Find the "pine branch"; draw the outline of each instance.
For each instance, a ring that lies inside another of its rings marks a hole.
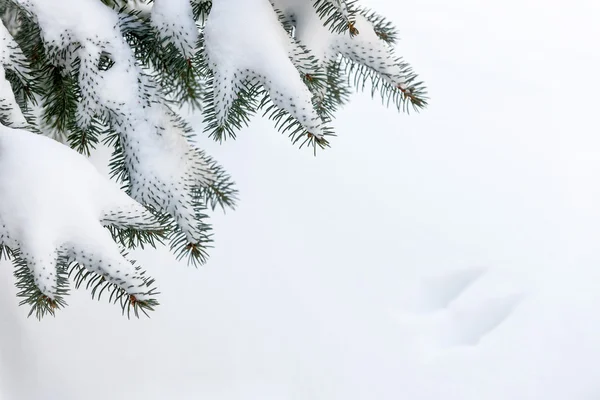
[[[70,261],[65,250],[59,257],[56,270],[57,278],[57,287],[53,298],[44,295],[35,283],[34,278],[30,269],[18,250],[13,250],[4,245],[0,245],[0,260],[5,259],[13,262],[15,270],[16,286],[19,291],[16,295],[22,299],[18,305],[26,305],[30,307],[29,316],[34,315],[39,320],[48,315],[55,316],[56,311],[67,306],[65,298],[69,293],[69,279],[73,280],[76,290],[85,285],[85,289],[91,291],[92,298],[100,300],[104,293],[110,293],[109,302],[119,303],[123,312],[128,318],[132,315],[140,318],[140,312],[149,317],[148,312],[153,311],[159,303],[154,297],[159,294],[154,286],[155,281],[151,278],[144,278],[144,285],[149,289],[143,293],[151,298],[141,300],[133,295],[128,294],[125,290],[116,284],[109,281],[103,276],[87,269],[79,263]],[[142,270],[139,266],[135,270]]]
[[[144,280],[144,284],[148,289],[144,294],[150,298],[142,300],[133,295],[128,294],[124,289],[117,285],[108,281],[105,277],[87,269],[79,263],[74,262],[69,265],[68,272],[68,278],[72,279],[77,290],[85,284],[86,290],[90,290],[93,299],[100,300],[105,293],[109,293],[109,302],[120,304],[123,314],[130,318],[132,314],[138,319],[142,312],[146,317],[150,317],[149,313],[155,310],[159,303],[155,298],[159,293],[154,286],[155,280],[146,276]],[[128,256],[125,252],[123,256]],[[135,269],[140,270],[140,266]]]
[[[374,30],[378,37],[382,40],[391,45],[395,45],[399,39],[399,33],[397,29],[392,22],[386,19],[385,17],[370,9],[366,8],[357,7],[356,13],[361,15],[371,22]]]
[[[257,103],[255,99],[259,87],[246,84],[237,88],[237,96],[233,101],[230,109],[224,121],[220,121],[217,117],[217,108],[215,102],[215,84],[213,72],[208,67],[208,63],[205,56],[204,43],[204,36],[200,35],[199,48],[194,57],[193,64],[197,66],[199,75],[203,77],[204,87],[202,95],[202,107],[203,113],[204,131],[211,138],[217,141],[221,142],[229,138],[235,139],[237,132],[243,128],[248,126],[250,119],[256,112]]]
[[[156,210],[148,207],[157,220],[160,229],[146,230],[142,230],[129,227],[125,228],[121,228],[114,226],[106,226],[113,238],[113,240],[126,249],[134,249],[138,248],[143,249],[147,246],[155,248],[159,245],[163,245],[166,238],[167,232],[166,228],[170,222],[167,217]]]
[[[192,192],[193,200],[194,216],[198,231],[201,235],[199,240],[195,243],[191,243],[187,235],[180,229],[176,225],[174,221],[171,225],[168,237],[170,250],[175,254],[177,260],[186,259],[188,264],[190,264],[197,268],[205,264],[208,258],[208,249],[212,247],[212,227],[204,222],[209,216],[205,214],[206,208],[202,200],[201,194],[197,187]]]
[[[395,60],[401,67],[404,78],[404,85],[394,85],[390,82],[391,77],[385,75],[377,72],[367,66],[355,62],[346,58],[343,58],[341,65],[356,90],[363,91],[370,88],[372,98],[377,94],[381,97],[382,103],[387,106],[393,105],[397,109],[408,113],[412,110],[417,112],[427,106],[428,100],[426,90],[422,81],[417,81],[417,77],[414,73],[409,65],[400,59]]]
[[[344,33],[348,31],[351,36],[359,34],[358,30],[355,26],[354,16],[356,13],[355,5],[357,0],[313,0],[313,6],[316,10],[320,18],[324,21],[324,25],[330,28],[333,32],[340,33]]]
[[[22,299],[19,305],[27,305],[31,307],[28,316],[34,315],[39,321],[47,314],[54,316],[57,309],[64,308],[67,304],[64,298],[69,293],[69,286],[66,266],[68,263],[64,255],[59,258],[56,270],[57,286],[55,289],[55,295],[52,299],[43,293],[36,284],[32,272],[23,258],[19,250],[8,250],[15,268],[14,275],[16,279],[16,286],[19,291],[16,296]]]
[[[113,12],[100,36],[87,36],[76,27],[83,22],[57,18],[51,30],[61,35],[48,38],[48,27],[39,27],[37,12],[50,4],[41,0],[0,0],[0,17],[14,39],[0,70],[7,78],[0,83],[15,95],[0,99],[0,125],[29,126],[29,131],[67,138],[68,146],[87,156],[100,142],[113,149],[109,175],[121,185],[123,190],[150,210],[136,209],[131,218],[138,222],[127,226],[118,212],[105,214],[98,228],[106,227],[111,234],[104,237],[111,245],[126,249],[152,247],[166,243],[177,257],[197,267],[206,263],[213,239],[207,211],[217,208],[235,208],[238,193],[227,171],[208,155],[190,144],[199,137],[174,110],[185,102],[203,113],[205,134],[220,142],[237,136],[256,113],[273,121],[277,131],[290,137],[291,142],[299,147],[328,148],[330,136],[335,136],[330,126],[336,112],[349,101],[351,90],[368,90],[385,104],[406,112],[420,110],[428,105],[426,88],[408,63],[396,56],[390,46],[398,42],[398,31],[385,17],[357,5],[357,0],[306,0],[306,4],[274,0],[258,13],[247,7],[243,18],[231,11],[245,6],[244,0],[192,0],[178,4],[148,0],[100,0],[102,11]],[[42,266],[25,251],[22,255],[23,241],[0,242],[0,258],[12,259],[22,304],[31,306],[30,314],[40,318],[65,306],[70,276],[78,287],[91,289],[93,299],[109,292],[109,302],[119,302],[126,315],[148,314],[157,305],[154,281],[113,254],[104,256],[141,280],[142,292],[128,291],[123,282],[133,282],[108,266],[102,274],[102,256],[95,260],[96,266],[86,265],[66,248],[57,249],[56,288],[39,287],[31,271]],[[252,21],[263,20],[249,40],[233,40],[246,33],[239,28],[252,13]],[[302,26],[312,26],[317,31],[303,37]],[[206,43],[213,19],[221,17],[212,27],[212,41]],[[262,30],[273,29],[255,41]],[[230,12],[231,20],[223,19],[223,12]],[[6,243],[18,243],[19,247],[9,248]],[[272,52],[263,52],[268,41]],[[227,58],[218,52],[227,47]],[[145,217],[157,222],[150,227]],[[161,168],[169,168],[169,174],[163,174]],[[314,39],[319,35],[325,45]],[[47,14],[55,8],[45,8]]]
[[[212,0],[192,0],[192,7],[194,15],[195,20],[202,24],[207,20],[209,14],[212,7]]]
[[[175,99],[179,102],[187,103],[196,108],[200,108],[200,100],[202,96],[202,76],[198,66],[193,63],[193,59],[184,57],[179,49],[172,43],[161,36],[146,18],[140,18],[139,11],[131,11],[127,13],[120,9],[122,14],[121,31],[134,52],[136,59],[144,65],[148,71],[152,71],[152,79],[161,87],[164,94],[167,98]]]

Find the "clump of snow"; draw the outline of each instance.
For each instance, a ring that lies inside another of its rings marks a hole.
[[[123,121],[123,125],[119,128],[129,176],[132,197],[141,202],[166,211],[173,216],[190,243],[200,243],[206,239],[203,233],[203,223],[197,220],[194,210],[193,188],[206,186],[212,184],[214,178],[205,155],[193,147],[186,139],[184,130],[175,124],[173,114],[163,105],[155,103],[148,107],[147,115],[132,114],[133,118]]]
[[[118,15],[110,8],[96,0],[62,0],[49,2],[42,0],[15,0],[35,17],[42,29],[45,42],[63,49],[70,39],[66,35],[71,34],[84,41],[94,37],[99,41],[104,42],[111,41],[114,37],[115,29],[118,24]]]
[[[82,98],[78,105],[78,123],[85,128],[90,124],[93,117],[97,115],[103,115],[103,104],[99,102],[96,92],[102,85],[100,81],[98,66],[102,53],[110,54],[116,64],[128,66],[127,73],[132,80],[138,71],[132,67],[134,63],[133,55],[119,30],[119,19],[117,14],[114,10],[95,0],[62,0],[55,2],[49,2],[41,0],[17,0],[33,16],[40,26],[42,37],[48,53],[54,63],[63,67],[68,71],[72,68],[74,58],[80,58],[79,80]],[[121,91],[133,90],[134,88],[121,87]],[[95,15],[89,19],[88,15]]]
[[[272,101],[280,108],[285,110],[302,124],[307,131],[318,137],[322,137],[323,123],[312,106],[312,95],[302,80],[293,60],[305,68],[309,57],[287,34],[268,0],[222,0],[214,3],[204,29],[206,57],[214,75],[215,104],[217,111],[217,120],[222,124],[245,80],[258,82],[268,90]],[[299,54],[304,54],[304,60],[300,59]]]
[[[188,56],[192,55],[196,45],[199,36],[198,29],[193,18],[193,11],[189,0],[155,0],[151,12],[151,20],[161,36],[166,38],[179,48],[184,55]]]
[[[84,265],[88,270],[96,272],[141,300],[145,299],[147,289],[143,273],[122,256],[119,248],[103,225],[141,229],[159,229],[152,214],[125,194],[115,185],[102,176],[85,157],[52,139],[23,130],[18,130],[0,126],[0,191],[2,198],[0,205],[0,245],[5,245],[14,250],[20,249],[20,255],[27,263],[40,290],[51,299],[55,297],[57,286],[56,261],[61,254]]]

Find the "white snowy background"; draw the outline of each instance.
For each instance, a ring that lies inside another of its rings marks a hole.
[[[151,319],[126,320],[118,307],[90,300],[88,292],[80,291],[68,298],[70,306],[55,318],[27,319],[25,307],[18,308],[10,265],[0,267],[0,400],[156,399],[267,400],[273,399],[414,400],[573,400],[600,399],[600,185],[600,125],[598,121],[600,6],[597,0],[413,1],[374,0],[366,2],[396,21],[403,36],[399,49],[428,83],[432,102],[422,115],[402,116],[361,95],[339,114],[333,147],[314,158],[309,151],[298,151],[266,121],[257,120],[233,142],[202,144],[234,175],[243,196],[237,211],[213,217],[217,242],[208,265],[198,270],[177,263],[166,251],[146,251],[137,256],[160,282],[161,306]]]

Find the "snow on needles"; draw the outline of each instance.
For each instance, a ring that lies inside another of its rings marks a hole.
[[[4,122],[16,126],[24,127],[27,123],[16,101],[15,96],[10,85],[5,76],[5,67],[23,75],[27,73],[23,66],[25,57],[5,26],[0,23],[0,121],[7,120]]]
[[[366,18],[359,14],[355,15],[352,23],[354,34],[333,32],[325,26],[317,11],[311,2],[303,0],[271,0],[276,8],[280,10],[287,19],[295,22],[295,34],[298,41],[308,48],[315,57],[319,60],[321,65],[325,65],[336,60],[341,55],[361,65],[365,65],[378,73],[392,85],[405,88],[405,72],[402,65],[395,56],[392,48],[379,38],[375,32],[373,24]],[[336,2],[343,12],[348,13],[343,4]]]
[[[101,275],[108,281],[117,285],[139,300],[144,300],[149,289],[146,285],[147,279],[139,268],[135,267],[122,256],[119,248],[103,225],[149,230],[158,228],[153,215],[101,175],[84,156],[49,138],[26,131],[0,126],[0,191],[2,198],[0,205],[0,244],[19,252],[19,256],[25,261],[33,275],[35,283],[42,293],[50,299],[54,299],[57,293],[57,262],[60,257],[79,262],[89,270]]]
[[[218,123],[222,124],[245,81],[256,81],[267,89],[271,99],[278,107],[287,111],[310,133],[318,137],[322,137],[322,122],[312,104],[312,95],[300,76],[298,69],[309,68],[310,56],[296,44],[283,28],[269,0],[223,0],[214,3],[204,30],[206,55],[214,76],[214,97]]]
[[[96,0],[64,0],[49,2],[45,0],[18,0],[39,22],[44,42],[55,63],[70,69],[70,60],[80,58],[79,79],[82,98],[78,105],[78,123],[85,129],[97,115],[105,120],[119,134],[131,195],[137,200],[172,216],[191,245],[208,241],[206,224],[199,220],[197,191],[211,191],[218,183],[215,179],[218,166],[188,142],[185,129],[170,110],[153,80],[137,63],[131,49],[120,32],[120,22],[118,13]],[[152,21],[168,30],[160,32],[169,40],[174,40],[181,49],[187,51],[194,45],[197,35],[189,4],[184,1],[169,4],[179,6],[170,8],[157,0],[157,10],[152,11]],[[101,56],[109,54],[113,65],[108,70],[99,68]],[[95,15],[90,23],[80,24],[86,15]]]
[[[192,8],[189,0],[155,0],[151,13],[151,19],[153,24],[164,37],[168,37],[171,42],[184,54],[188,56],[193,54],[199,34],[193,16]]]
[[[309,82],[332,67],[344,76],[343,66],[349,67],[350,72],[358,75],[357,82],[365,79],[364,74],[369,75],[373,85],[377,86],[380,79],[387,84],[386,90],[401,92],[403,100],[415,101],[410,83],[415,77],[406,63],[396,56],[393,49],[376,30],[376,22],[368,12],[353,5],[351,12],[348,2],[333,0],[222,0],[213,3],[204,28],[205,50],[208,66],[213,71],[213,94],[216,123],[225,127],[228,116],[241,92],[253,90],[257,85],[266,88],[271,100],[278,108],[286,111],[301,124],[307,133],[322,139],[329,118],[318,109],[329,88],[336,92],[340,87],[330,88],[325,85],[310,85],[302,80],[304,76]],[[332,29],[328,21],[332,16],[323,16],[319,8],[324,6],[335,9],[336,17],[346,21],[346,30]]]
[[[326,147],[332,113],[344,102],[350,85],[344,81],[356,66],[365,82],[369,77],[374,88],[386,81],[382,91],[406,101],[408,83],[413,77],[376,30],[376,23],[354,6],[354,2],[337,0],[222,0],[211,2],[200,0],[160,0],[133,3],[120,9],[98,0],[13,0],[26,20],[39,26],[40,35],[22,42],[23,46],[40,43],[45,51],[39,65],[31,73],[50,70],[76,80],[68,121],[62,127],[50,127],[54,104],[35,89],[30,92],[39,109],[50,114],[35,121],[21,92],[16,97],[9,82],[26,77],[28,61],[8,30],[0,25],[0,124],[23,129],[31,119],[32,129],[50,136],[52,128],[68,135],[73,123],[80,132],[109,130],[105,137],[115,148],[112,173],[123,183],[130,197],[158,214],[171,245],[180,258],[187,254],[194,263],[204,263],[211,236],[204,211],[210,206],[233,207],[237,193],[227,174],[208,156],[189,142],[190,128],[168,104],[182,92],[203,106],[207,130],[216,136],[242,126],[250,114],[259,110],[273,120],[280,131],[287,132],[293,140]],[[25,132],[2,130],[1,143],[12,156],[2,160],[6,172],[17,168],[17,160],[31,157],[23,143],[29,143],[52,168],[44,170],[43,184],[32,184],[42,178],[32,174],[33,167],[15,174],[30,186],[17,187],[1,170],[2,196],[6,193],[28,199],[22,204],[13,199],[0,207],[5,245],[17,247],[36,276],[36,283],[49,299],[56,290],[56,274],[42,266],[55,264],[58,256],[85,257],[97,273],[108,276],[128,290],[136,286],[135,268],[125,267],[116,245],[100,225],[120,226],[123,207],[136,216],[144,210],[122,198],[103,216],[93,216],[95,197],[88,194],[105,183],[73,172],[83,161],[53,144],[43,158],[42,143]],[[78,208],[59,208],[74,199],[65,183],[85,181],[92,186],[83,188]],[[331,28],[332,14],[323,13],[322,6],[335,14],[336,24],[346,29]],[[38,204],[39,199],[62,198],[64,202]],[[186,83],[175,91],[171,85],[180,78]],[[36,230],[26,215],[38,215]],[[94,175],[86,166],[77,173]],[[24,46],[28,58],[39,59]],[[78,234],[75,239],[66,233],[71,229]],[[203,16],[197,25],[194,11]],[[69,220],[67,210],[79,217]],[[7,81],[4,70],[14,72]],[[60,154],[65,158],[53,166]],[[53,218],[38,214],[45,210]],[[24,104],[22,115],[17,99]],[[98,242],[97,250],[90,244]]]

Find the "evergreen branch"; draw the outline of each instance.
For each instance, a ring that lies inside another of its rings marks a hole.
[[[41,93],[41,90],[34,80],[29,77],[24,76],[20,71],[16,70],[6,69],[6,78],[11,85],[14,94],[21,111],[25,114],[32,112],[32,106],[35,106],[37,103],[35,95]]]
[[[188,263],[196,267],[205,264],[208,258],[208,244],[212,242],[211,227],[204,222],[208,217],[205,213],[206,209],[205,204],[210,204],[214,209],[216,205],[233,207],[237,198],[237,192],[234,188],[228,174],[209,157],[201,151],[201,157],[207,162],[209,175],[213,175],[212,181],[206,186],[194,185],[191,189],[195,219],[201,238],[197,243],[190,243],[189,239],[177,224],[172,216],[151,207],[146,206],[155,216],[163,229],[159,232],[153,231],[118,230],[112,229],[113,238],[126,247],[143,247],[148,244],[153,247],[158,243],[162,244],[164,240],[168,240],[170,249],[175,255],[178,261],[187,257]],[[111,178],[115,179],[122,184],[122,188],[130,194],[129,175],[125,163],[125,159],[122,148],[119,134],[113,132],[106,136],[105,144],[114,148],[109,165]]]
[[[199,75],[203,77],[204,87],[202,95],[202,106],[204,127],[204,131],[211,138],[217,141],[221,142],[228,138],[236,139],[236,132],[249,125],[251,116],[255,114],[256,110],[256,106],[255,93],[258,88],[245,85],[237,88],[238,92],[224,121],[220,121],[217,117],[217,108],[215,102],[215,96],[214,85],[215,79],[213,73],[208,66],[204,50],[204,37],[201,32],[199,39],[199,47],[193,59],[193,64],[197,66]]]
[[[205,82],[208,88],[205,92],[203,98],[204,132],[208,133],[208,136],[217,141],[221,142],[228,138],[235,139],[238,131],[249,125],[251,116],[255,114],[257,105],[255,99],[258,89],[258,85],[243,85],[238,90],[237,97],[233,101],[225,120],[221,122],[217,119],[217,109],[214,100],[214,79],[212,76]]]
[[[358,7],[356,10],[357,14],[361,15],[367,19],[372,25],[375,32],[380,39],[391,45],[396,44],[399,39],[399,34],[397,29],[392,22],[388,20],[384,17],[376,12],[367,8]]]
[[[66,132],[71,124],[76,120],[77,108],[79,90],[75,72],[66,74],[61,67],[55,66],[48,63],[43,67],[45,68],[39,72],[44,74],[47,78],[45,83],[50,90],[46,90],[42,99],[42,104],[44,109],[43,114],[44,121],[52,128],[62,132]]]
[[[123,149],[120,135],[115,130],[111,130],[104,138],[103,143],[108,147],[113,149],[109,163],[109,174],[110,178],[121,184],[121,188],[130,194],[129,184],[130,180],[128,171],[127,171]]]
[[[275,127],[279,132],[283,134],[287,133],[293,144],[298,144],[300,149],[306,146],[312,148],[316,156],[317,147],[323,149],[329,147],[329,143],[326,137],[331,136],[335,136],[331,128],[327,127],[323,128],[322,136],[318,136],[311,132],[308,132],[300,122],[293,117],[286,111],[276,106],[271,100],[268,91],[262,86],[257,94],[259,98],[261,98],[258,109],[263,111],[263,117],[267,117],[275,122]]]
[[[119,303],[122,309],[123,314],[127,313],[128,319],[132,314],[136,317],[140,318],[140,312],[149,317],[148,312],[152,311],[160,303],[153,297],[159,294],[154,286],[155,280],[145,276],[142,284],[149,289],[142,294],[151,298],[142,300],[133,295],[128,294],[125,290],[116,284],[110,282],[103,276],[87,269],[78,262],[70,262],[64,251],[59,257],[56,268],[57,280],[57,286],[54,298],[50,298],[42,293],[35,283],[31,271],[21,256],[19,250],[14,251],[4,245],[0,245],[0,260],[4,258],[13,262],[15,269],[16,286],[19,290],[17,296],[23,299],[18,305],[30,305],[28,316],[34,315],[39,320],[48,315],[55,316],[56,310],[66,307],[65,296],[69,294],[69,279],[73,280],[76,290],[85,284],[85,288],[91,291],[92,298],[100,300],[105,292],[110,293],[109,302]],[[136,270],[140,271],[141,267],[135,266]],[[144,275],[146,271],[142,271],[139,275]]]
[[[200,175],[204,176],[204,184],[192,187],[194,197],[198,196],[199,202],[208,206],[213,210],[219,205],[224,211],[226,207],[234,208],[238,197],[238,192],[230,175],[215,160],[200,149],[194,149],[198,154],[198,158],[205,164],[201,167],[198,167],[196,172]],[[188,141],[192,142],[196,134],[192,128],[184,119],[167,107],[173,126],[182,130]]]
[[[100,0],[119,14],[119,25],[106,27],[116,34],[98,44],[93,37],[87,37],[65,23],[60,42],[45,42],[36,18],[34,5],[13,0],[0,0],[0,16],[24,54],[24,59],[6,66],[6,78],[12,88],[17,103],[34,132],[66,134],[70,146],[86,156],[102,140],[113,149],[109,173],[127,193],[131,194],[131,177],[135,180],[136,197],[155,205],[150,208],[161,228],[150,230],[108,227],[114,241],[126,248],[155,246],[167,240],[177,259],[185,259],[196,267],[206,262],[212,242],[212,227],[206,222],[208,209],[235,207],[238,193],[226,171],[203,152],[183,145],[165,156],[163,161],[182,160],[181,164],[174,163],[178,176],[170,182],[149,159],[138,160],[151,152],[138,151],[146,131],[160,138],[153,142],[158,149],[170,147],[170,133],[178,145],[182,135],[188,139],[193,132],[175,112],[167,112],[168,122],[164,121],[163,112],[169,101],[186,103],[203,110],[206,134],[219,141],[235,137],[257,112],[274,121],[275,128],[300,147],[325,148],[333,131],[328,126],[335,112],[348,101],[351,86],[380,95],[383,103],[405,111],[419,110],[428,104],[426,89],[408,64],[399,58],[395,59],[397,69],[390,62],[394,57],[379,64],[368,60],[382,60],[375,51],[384,52],[378,47],[362,53],[356,38],[347,47],[354,50],[321,67],[309,51],[297,43],[279,49],[282,56],[269,61],[285,61],[286,52],[311,93],[314,110],[309,110],[309,95],[303,90],[301,96],[279,88],[289,88],[281,74],[271,80],[273,68],[262,68],[241,59],[235,77],[234,98],[230,99],[230,70],[219,75],[224,100],[215,101],[215,77],[204,55],[204,44],[201,36],[193,54],[191,39],[179,48],[169,39],[182,38],[166,18],[165,33],[154,27],[147,2],[132,0]],[[20,252],[0,243],[0,258],[10,258],[14,263],[21,304],[31,306],[30,314],[40,318],[66,305],[64,297],[68,292],[68,278],[72,277],[77,288],[84,286],[91,291],[93,299],[109,292],[109,301],[121,304],[123,313],[147,314],[156,307],[154,279],[143,277],[144,301],[130,294],[118,284],[126,281],[92,271],[72,260],[65,250],[60,250],[56,269],[57,287],[43,295]],[[360,34],[354,23],[363,17],[368,20],[379,38],[390,45],[399,40],[396,28],[380,14],[356,6],[356,0],[310,0],[323,25],[337,34],[354,36]],[[113,68],[130,73],[135,98],[129,103],[111,103],[94,92],[101,80],[115,74],[102,73]],[[212,0],[190,0],[197,26],[203,27],[213,7]],[[274,8],[285,30],[293,37],[296,15],[285,16]],[[0,123],[11,123],[6,116],[12,109],[0,100]],[[41,118],[37,121],[30,115],[36,104],[41,106]],[[158,117],[144,118],[145,110],[158,111]],[[124,50],[118,28],[133,54]],[[228,39],[224,30],[215,37]],[[186,30],[195,33],[192,25],[188,24]],[[212,61],[219,63],[221,59],[217,54]],[[215,55],[222,46],[214,45]],[[219,102],[227,103],[218,110]],[[161,158],[157,151],[152,157]]]
[[[152,207],[146,206],[146,207],[155,217],[157,221],[157,225],[161,227],[161,229],[153,230],[142,230],[129,227],[127,228],[122,228],[114,226],[108,226],[106,227],[112,235],[113,240],[125,248],[130,249],[134,249],[139,248],[144,249],[146,245],[156,248],[158,244],[163,245],[167,234],[166,228],[169,224],[168,218]]]
[[[1,21],[13,37],[18,33],[21,27],[20,10],[18,6],[14,2],[7,0],[0,0],[0,17]]]
[[[352,37],[360,33],[355,26],[354,16],[356,12],[355,6],[356,0],[313,0],[313,6],[326,27],[328,27],[332,32],[341,33],[348,31]]]
[[[14,256],[13,251],[6,245],[0,243],[0,261],[5,260],[10,261]]]
[[[47,78],[44,83],[47,88],[41,100],[43,108],[43,128],[67,134],[68,142],[71,147],[79,152],[88,156],[91,154],[91,150],[95,149],[101,136],[109,132],[109,128],[96,117],[92,118],[87,126],[83,127],[78,115],[78,104],[81,99],[80,89],[77,77],[79,73],[79,62],[76,58],[72,64],[72,72],[66,72],[64,68],[48,64],[44,64],[44,69],[39,72]],[[109,63],[101,59],[102,65],[106,67]]]
[[[229,174],[214,160],[201,152],[203,160],[208,166],[208,170],[210,174],[211,178],[210,182],[204,186],[199,186],[194,189],[195,193],[202,203],[207,205],[213,210],[218,206],[224,210],[227,207],[234,209],[238,198],[238,192]]]
[[[287,33],[292,37],[294,37],[294,32],[295,26],[297,22],[294,15],[286,15],[281,9],[277,7],[275,0],[269,0],[272,7],[278,17],[279,21],[282,25]]]
[[[313,103],[316,110],[323,120],[328,122],[333,120],[335,112],[337,112],[341,106],[345,105],[349,100],[351,92],[348,82],[348,77],[343,74],[340,65],[340,59],[329,63],[325,69],[325,73],[321,74],[315,78],[309,75],[304,77],[305,82],[314,96]]]
[[[82,127],[78,120],[77,106],[81,97],[81,93],[78,80],[79,60],[74,58],[68,71],[64,66],[55,65],[50,59],[41,37],[41,33],[37,24],[27,13],[22,12],[20,18],[22,26],[15,38],[29,62],[26,67],[30,76],[24,76],[15,72],[8,75],[18,99],[22,99],[20,106],[27,111],[31,108],[28,104],[36,105],[38,101],[42,107],[42,113],[41,128],[56,132],[67,137],[71,147],[88,156],[96,146],[100,135],[107,131],[98,119],[93,119],[88,127]],[[101,61],[100,68],[107,68],[111,66],[105,56]],[[59,51],[58,57],[66,58],[65,51]],[[32,124],[33,130],[36,124]]]
[[[349,78],[349,82],[353,83],[354,87],[360,91],[364,91],[368,85],[370,88],[372,98],[378,92],[384,105],[388,106],[392,104],[400,111],[409,113],[411,109],[417,112],[427,106],[428,100],[426,89],[422,81],[417,81],[417,76],[408,64],[398,58],[396,62],[401,68],[404,79],[403,85],[396,85],[392,84],[392,77],[378,72],[367,66],[355,62],[345,57],[343,57],[341,66],[345,71]]]
[[[202,78],[199,67],[194,64],[193,59],[184,57],[179,49],[166,38],[163,38],[149,22],[139,19],[136,13],[126,15],[122,19],[121,30],[128,43],[132,47],[136,59],[152,72],[152,79],[159,84],[165,96],[187,103],[196,108],[200,107],[202,92]]]
[[[206,208],[202,200],[201,193],[198,188],[194,188],[192,193],[193,199],[193,205],[195,218],[194,219],[197,225],[197,229],[200,234],[200,240],[194,243],[190,243],[190,241],[186,234],[176,225],[174,219],[171,225],[170,232],[168,237],[170,250],[175,254],[177,260],[187,259],[187,263],[192,265],[197,268],[205,264],[208,258],[208,249],[212,247],[212,227],[204,222],[209,217],[205,214]]]
[[[155,307],[159,305],[158,301],[154,297],[159,294],[154,286],[155,280],[148,277],[144,277],[143,284],[148,290],[144,292],[144,296],[149,296],[149,298],[143,300],[133,295],[131,295],[124,289],[116,284],[109,281],[103,276],[87,269],[79,263],[74,262],[70,264],[68,275],[69,278],[73,279],[76,290],[85,284],[85,288],[91,291],[92,299],[96,299],[100,300],[104,293],[110,293],[109,298],[109,302],[116,304],[117,302],[121,305],[123,316],[126,312],[128,318],[130,318],[132,313],[136,318],[140,318],[140,312],[149,317],[149,312],[154,311]],[[136,271],[141,271],[141,267],[135,266]],[[139,275],[144,275],[146,271],[142,271]],[[122,256],[127,257],[126,252]]]
[[[10,85],[18,107],[30,126],[35,126],[34,119],[31,114],[36,103],[36,99],[35,95],[41,93],[41,88],[37,81],[32,77],[29,63],[18,42],[15,38],[22,33],[21,28],[23,24],[23,14],[20,8],[15,4],[6,0],[0,1],[0,15],[3,23],[12,36],[14,40],[3,41],[2,46],[8,46],[0,52],[0,57],[3,61],[3,67],[4,77]]]
[[[194,19],[198,22],[202,24],[207,20],[209,14],[212,7],[212,0],[192,0],[192,7],[194,15]]]
[[[78,124],[73,122],[69,124],[68,130],[70,133],[68,137],[68,142],[71,148],[89,157],[91,155],[91,151],[98,145],[100,136],[108,134],[110,130],[96,118],[94,118],[86,129],[82,129]]]
[[[139,5],[146,2],[143,0],[99,0],[107,6],[113,9],[123,13],[137,13],[140,17],[147,18],[149,17]]]
[[[19,291],[16,296],[22,298],[19,305],[27,305],[31,307],[27,317],[34,315],[39,321],[45,316],[49,314],[54,316],[57,309],[64,308],[67,304],[64,298],[69,293],[69,286],[67,272],[67,261],[65,256],[61,255],[58,260],[56,268],[57,286],[54,292],[55,294],[53,298],[44,295],[35,283],[33,275],[27,264],[22,257],[19,250],[11,250],[10,254],[15,268],[14,275],[16,279],[16,286]]]
[[[208,68],[208,64],[205,57],[203,44],[204,40],[202,34],[200,37],[200,46],[194,57],[194,65],[197,65],[199,69],[199,74],[203,77],[205,89],[203,90],[202,103],[204,131],[210,137],[217,141],[221,142],[228,138],[236,139],[236,132],[248,126],[251,116],[255,114],[257,105],[255,100],[258,89],[258,85],[243,85],[237,88],[237,96],[233,101],[230,109],[224,121],[220,121],[217,117],[217,108],[215,103],[214,78],[213,72]]]

